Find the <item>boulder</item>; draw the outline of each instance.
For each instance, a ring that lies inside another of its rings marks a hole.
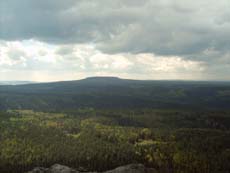
[[[49,170],[49,173],[79,173],[79,172],[73,169],[66,166],[61,165],[57,164],[53,165]]]
[[[49,168],[45,168],[39,167],[35,168],[31,171],[27,172],[30,173],[79,173],[79,172],[73,169],[63,165],[57,164],[54,165]]]
[[[156,173],[156,170],[151,168],[146,168],[144,165],[140,164],[131,164],[129,165],[123,166],[116,168],[116,169],[104,172],[105,173]]]
[[[30,173],[47,173],[48,171],[48,169],[46,168],[41,167],[37,167],[35,168],[31,171],[27,172]]]
[[[144,165],[140,164],[129,164],[131,165],[122,166],[117,168],[113,170],[102,172],[105,173],[156,173],[158,172],[154,169],[150,168],[146,168]],[[39,167],[33,169],[32,171],[28,172],[29,173],[84,173],[79,171],[78,171],[66,166],[58,164],[55,164],[49,168],[45,168]],[[98,173],[96,172],[86,172],[89,173]]]

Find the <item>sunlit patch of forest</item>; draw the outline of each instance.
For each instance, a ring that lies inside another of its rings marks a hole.
[[[28,110],[11,110],[0,113],[0,172],[7,172],[14,173],[25,172],[37,166],[49,166],[55,163],[58,163],[86,170],[101,171],[111,169],[121,165],[132,163],[142,163],[149,167],[152,167],[163,173],[171,172],[182,173],[206,173],[217,172],[226,173],[230,171],[230,113],[226,111],[211,112],[211,111],[202,112],[169,110],[154,110],[150,109],[134,110],[97,110],[90,108],[63,112],[36,112]]]

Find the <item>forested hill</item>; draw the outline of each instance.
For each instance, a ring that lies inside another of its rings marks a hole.
[[[28,109],[49,110],[74,109],[84,107],[109,108],[177,108],[192,109],[196,108],[211,109],[226,109],[230,108],[230,83],[226,82],[207,82],[185,81],[146,81],[121,79],[114,77],[92,77],[81,80],[49,83],[41,83],[21,85],[8,85],[0,86],[0,110],[9,109]]]

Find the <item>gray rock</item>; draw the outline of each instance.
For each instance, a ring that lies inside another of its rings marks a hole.
[[[143,165],[141,164],[132,164],[124,166],[123,166],[116,168],[116,169],[104,172],[105,173],[157,173],[157,171],[155,169],[147,168]],[[40,167],[36,168],[29,172],[27,173],[82,173],[80,172],[75,170],[69,167],[57,164],[56,164],[49,168],[42,168]],[[87,172],[90,173],[98,173],[96,172]]]
[[[155,169],[147,168],[143,165],[141,164],[129,164],[131,165],[123,166],[119,167],[113,170],[107,171],[103,173],[156,173],[157,171]]]
[[[27,172],[30,173],[47,173],[48,171],[48,169],[46,168],[40,167],[36,167],[38,168],[35,168],[31,171]]]
[[[49,170],[49,173],[79,173],[79,172],[73,169],[66,166],[61,165],[57,164],[53,165]]]
[[[30,173],[79,173],[79,172],[73,169],[63,165],[57,164],[54,165],[49,168],[45,168],[39,167],[35,168],[31,171],[27,172]]]

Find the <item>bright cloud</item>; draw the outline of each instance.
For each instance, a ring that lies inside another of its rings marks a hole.
[[[184,74],[196,73],[201,75],[205,68],[205,63],[198,61],[186,60],[181,57],[171,56],[159,56],[152,54],[131,54],[127,53],[119,54],[107,54],[100,51],[95,48],[94,45],[83,44],[67,45],[63,46],[57,45],[52,45],[33,40],[21,41],[23,42],[13,41],[1,42],[0,47],[0,63],[1,73],[0,78],[5,80],[7,75],[12,77],[8,78],[16,80],[18,78],[13,78],[15,72],[19,75],[21,80],[38,80],[42,81],[65,80],[70,80],[77,79],[93,75],[102,75],[126,77],[144,79],[159,79],[163,78],[174,79],[181,78],[190,79],[189,77],[185,77]]]

